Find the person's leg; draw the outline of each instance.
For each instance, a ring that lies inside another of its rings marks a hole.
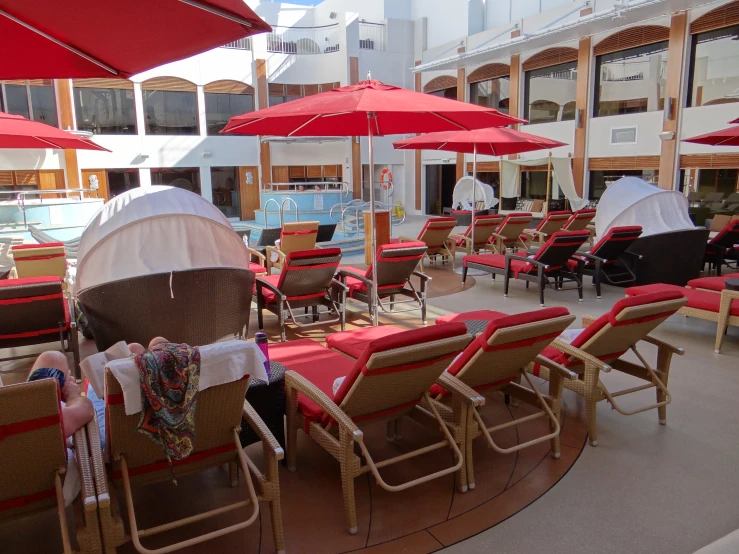
[[[151,340],[149,344],[149,350],[153,347],[158,344],[170,342],[165,338],[158,336]]]
[[[139,343],[131,343],[127,345],[129,349],[132,354],[137,355],[142,354],[146,349]]]
[[[69,375],[70,372],[66,355],[59,351],[46,351],[39,355],[32,367],[29,374],[37,369],[44,368],[52,368],[57,369],[65,373],[65,375]]]

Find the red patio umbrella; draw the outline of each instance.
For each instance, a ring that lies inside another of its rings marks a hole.
[[[374,231],[375,206],[373,176],[374,172],[373,149],[373,136],[475,129],[519,123],[524,121],[493,109],[417,92],[382,83],[375,80],[367,80],[359,83],[231,118],[222,133],[231,134],[292,136],[369,136],[370,177],[370,209],[372,216],[371,236],[373,259],[376,254],[376,235]],[[376,272],[373,272],[374,290],[377,291]],[[377,323],[376,307],[372,317],[373,324]]]
[[[739,124],[739,118],[736,119],[731,121],[730,120],[729,124]]]
[[[39,149],[80,149],[106,151],[110,151],[90,140],[39,122],[35,122],[21,116],[0,112],[0,148]]]
[[[683,139],[683,142],[687,142],[706,145],[719,146],[739,146],[739,125],[721,130],[685,139]]]
[[[499,156],[516,154],[544,149],[550,149],[567,145],[564,143],[509,128],[488,128],[469,131],[457,131],[434,133],[419,136],[396,142],[392,145],[397,149],[418,149],[439,150],[473,154],[473,186],[471,232],[474,238],[474,216],[476,203],[475,196],[477,187],[476,174],[477,154]]]
[[[0,61],[0,79],[126,77],[163,64],[190,56],[254,34],[269,31],[271,27],[262,20],[241,0],[127,0],[120,2],[105,0],[0,0],[0,51],[6,52]]]

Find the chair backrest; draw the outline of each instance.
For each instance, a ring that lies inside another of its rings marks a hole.
[[[316,242],[328,242],[332,240],[337,227],[336,222],[331,224],[320,224],[317,233]]]
[[[383,289],[402,288],[410,278],[416,267],[427,251],[427,246],[423,242],[409,242],[386,244],[379,247],[377,253],[377,270],[378,292],[382,293]],[[364,275],[371,280],[374,267],[371,265]]]
[[[246,336],[251,310],[252,292],[255,278],[254,273],[246,269],[224,268],[210,268],[162,273],[120,280],[91,287],[79,293],[78,299],[87,318],[99,352],[122,340],[147,344],[153,337],[162,336],[174,342],[192,344],[208,344],[236,336]]]
[[[11,249],[17,271],[18,277],[57,276],[63,278],[66,274],[67,266],[65,248],[63,243],[59,242],[51,243],[14,245]]]
[[[0,481],[0,520],[14,518],[37,510],[43,506],[56,506],[55,476],[57,471],[66,467],[66,452],[57,379],[43,379],[38,381],[0,387],[0,459],[2,463],[2,477]]]
[[[569,260],[589,237],[590,235],[589,231],[583,230],[579,231],[558,231],[551,235],[547,240],[536,252],[532,259],[547,265],[551,268],[557,268],[565,266]]]
[[[569,220],[562,226],[562,230],[573,231],[586,229],[587,227],[596,216],[596,209],[592,208],[584,208],[573,213]]]
[[[726,249],[731,248],[736,244],[739,244],[739,219],[734,219],[715,236],[710,240],[709,244],[715,246]]]
[[[525,212],[513,212],[508,214],[498,227],[495,232],[504,237],[504,242],[509,242],[516,241],[524,230],[531,222],[533,218],[531,213]]]
[[[277,240],[279,240],[282,229],[280,228],[266,228],[261,231],[257,246],[274,246]]]
[[[538,225],[535,230],[547,235],[549,235],[561,229],[564,224],[568,221],[572,214],[569,210],[562,210],[560,211],[552,211],[547,213],[545,217]]]
[[[503,216],[496,214],[491,214],[489,215],[485,215],[475,216],[474,221],[474,231],[475,235],[473,241],[475,247],[480,247],[486,245],[492,234],[502,221],[503,220]],[[472,230],[472,225],[467,227],[464,233],[464,237],[470,237]]]
[[[615,262],[642,234],[642,226],[623,226],[610,228],[606,234],[600,238],[590,251],[591,254],[603,259],[608,263]]]
[[[469,344],[473,337],[467,334],[465,325],[461,323],[451,323],[406,331],[369,342],[338,390],[334,401],[354,420],[368,419],[408,410],[415,406],[457,355]]]
[[[281,272],[277,286],[288,298],[297,297],[305,299],[324,296],[331,283],[338,268],[342,256],[340,248],[327,248],[293,252],[287,255],[285,264]]]
[[[677,312],[687,301],[681,291],[667,291],[646,294],[622,299],[615,303],[611,310],[593,322],[571,342],[572,346],[579,348],[607,363],[617,359],[632,346],[645,337],[669,317]],[[566,365],[578,365],[582,363],[571,358],[566,360]]]
[[[451,232],[457,223],[455,217],[438,217],[428,219],[418,236],[418,240],[425,243],[428,249],[428,253],[432,254],[439,251],[445,244]]]
[[[177,477],[227,463],[235,459],[236,451],[232,429],[240,427],[248,379],[244,379],[212,387],[199,392],[195,417],[195,430],[194,449],[189,457],[181,461],[173,460],[173,468]],[[106,432],[107,436],[106,445],[109,449],[113,463],[113,478],[116,482],[121,480],[120,465],[116,461],[121,454],[125,456],[131,480],[138,484],[152,483],[171,479],[171,473],[162,447],[147,436],[138,431],[141,413],[126,415],[122,387],[112,372],[106,368],[105,373]],[[129,363],[135,364],[132,358]]]
[[[62,283],[60,277],[33,277],[18,279],[0,280],[0,349],[15,345],[42,343],[59,340],[61,331],[69,329],[68,302],[63,296]]]
[[[474,389],[480,390],[516,376],[534,360],[536,356],[576,319],[565,307],[555,307],[501,317],[490,322],[482,333],[476,337],[458,358],[453,362],[447,371]]]
[[[280,249],[283,253],[288,254],[296,251],[311,250],[315,249],[317,236],[319,225],[319,221],[307,221],[303,222],[295,222],[285,223],[282,228],[280,239]]]

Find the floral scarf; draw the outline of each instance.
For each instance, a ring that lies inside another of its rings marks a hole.
[[[187,458],[194,450],[195,428],[195,414],[199,388],[200,366],[200,356],[199,349],[185,344],[161,343],[134,358],[139,369],[142,400],[142,413],[138,428],[139,431],[161,445],[172,470],[172,460],[181,460]]]

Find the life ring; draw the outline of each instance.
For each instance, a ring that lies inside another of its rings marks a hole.
[[[392,173],[389,169],[385,168],[381,171],[380,178],[380,184],[383,189],[389,189],[393,184],[393,177]]]

